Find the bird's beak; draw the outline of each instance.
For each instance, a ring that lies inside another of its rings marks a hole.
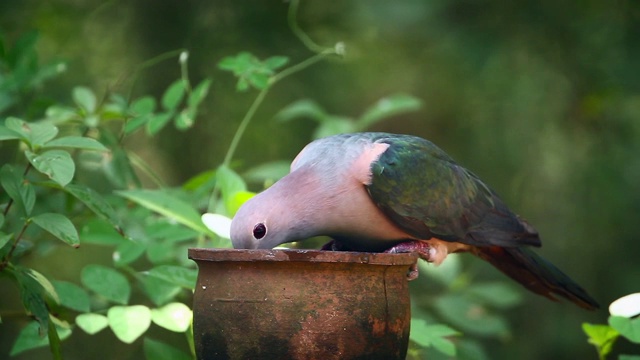
[[[231,238],[232,244],[235,249],[254,249],[259,248],[259,242],[253,241],[252,239],[242,238],[235,238],[232,234]]]

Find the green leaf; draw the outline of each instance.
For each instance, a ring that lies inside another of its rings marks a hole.
[[[57,327],[53,320],[55,319],[52,315],[49,322],[48,331],[49,348],[51,353],[54,360],[62,360],[61,340],[58,332]]]
[[[8,117],[5,121],[4,126],[11,132],[15,133],[22,140],[29,143],[30,142],[29,129],[28,124],[24,121],[18,118],[12,117]]]
[[[232,197],[238,192],[242,192],[246,191],[246,185],[243,179],[234,171],[225,165],[221,165],[217,170],[216,177],[224,202],[227,213],[231,214],[234,207],[232,203]]]
[[[59,239],[74,247],[79,247],[80,240],[76,229],[72,222],[65,216],[57,213],[45,213],[34,216],[31,219],[34,223],[46,231],[50,233]]]
[[[106,316],[100,314],[90,313],[85,313],[77,316],[75,321],[78,326],[88,334],[93,335],[99,332],[108,326],[109,322]]]
[[[23,175],[18,172],[11,164],[5,164],[0,170],[0,183],[10,198],[14,200],[14,206],[18,207],[20,212],[26,217],[30,216],[34,207],[36,198],[35,191],[31,183],[23,180]]]
[[[35,123],[29,123],[17,118],[10,117],[5,120],[5,126],[10,130],[19,135],[22,140],[27,142],[32,149],[40,146],[54,138],[58,133],[58,129],[52,124],[47,122]]]
[[[412,319],[410,336],[411,340],[424,347],[432,347],[446,355],[451,356],[456,356],[456,349],[454,344],[448,337],[461,335],[459,332],[445,325],[439,324],[428,325],[423,319]]]
[[[112,151],[110,160],[103,164],[103,168],[108,180],[110,181],[119,188],[138,187],[142,186],[140,181],[132,166],[129,156],[123,148],[114,148]]]
[[[0,233],[0,249],[1,249],[13,238],[13,234],[6,234]],[[1,214],[0,216],[2,216]],[[1,320],[0,322],[1,324]]]
[[[619,316],[610,316],[608,320],[609,325],[630,341],[634,343],[640,344],[640,318],[637,317],[633,319]]]
[[[175,125],[178,130],[184,130],[188,129],[192,127],[195,121],[196,112],[195,109],[187,108],[189,109],[184,109],[176,116],[175,121]]]
[[[188,180],[182,185],[182,189],[199,193],[204,191],[208,193],[210,191],[214,188],[216,181],[216,170],[208,170],[198,174],[194,176]]]
[[[110,327],[118,339],[125,343],[130,344],[132,343],[148,329],[151,323],[151,312],[148,307],[141,305],[136,305],[132,306],[114,306],[109,309],[107,315]]]
[[[147,130],[148,135],[154,135],[164,128],[174,114],[173,112],[167,112],[151,115],[148,122],[146,122]]]
[[[30,142],[33,147],[38,147],[43,145],[54,138],[58,133],[58,129],[53,124],[47,123],[29,123],[27,125],[29,134]]]
[[[148,271],[148,275],[158,278],[190,290],[194,290],[196,282],[198,271],[195,269],[169,265],[164,265],[153,268]]]
[[[236,90],[239,92],[243,92],[249,89],[249,83],[247,79],[243,77],[239,79],[236,86]]]
[[[181,79],[177,80],[169,86],[163,95],[161,102],[165,110],[175,110],[182,100],[184,96],[185,92],[185,82]]]
[[[231,71],[238,77],[238,82],[236,88],[239,92],[247,90],[250,84],[259,89],[264,89],[268,84],[270,77],[274,72],[272,68],[282,66],[286,62],[284,57],[274,57],[262,62],[253,55],[247,52],[242,52],[234,57],[227,57],[221,60],[218,65],[220,69]]]
[[[258,63],[257,58],[251,54],[245,51],[244,51],[235,56],[228,56],[224,58],[218,63],[218,67],[223,70],[232,71],[236,76],[250,70],[254,66]]]
[[[467,332],[482,336],[493,337],[503,337],[509,334],[508,326],[504,318],[491,312],[486,308],[472,301],[461,294],[449,294],[439,297],[435,302],[435,308],[446,321],[465,332]]]
[[[168,242],[153,242],[148,245],[146,251],[147,251],[146,256],[149,261],[154,264],[162,264],[170,262],[176,257],[174,252],[175,244]]]
[[[130,190],[126,191],[117,191],[116,193],[153,211],[157,212],[201,233],[210,234],[210,232],[201,221],[199,213],[189,204],[161,190]]]
[[[315,101],[307,99],[303,99],[290,104],[278,112],[274,117],[278,121],[284,122],[299,118],[309,118],[321,122],[325,118],[329,116]]]
[[[63,186],[67,185],[73,178],[75,171],[75,164],[68,152],[61,150],[49,150],[40,154],[36,154],[30,151],[25,151],[26,156],[35,169],[46,175],[54,181]]]
[[[151,310],[152,321],[159,326],[171,331],[178,332],[184,332],[188,330],[191,324],[193,315],[191,310],[186,304],[175,302],[166,305],[160,308]]]
[[[83,285],[87,288],[111,301],[121,304],[127,304],[131,293],[131,288],[127,278],[115,270],[101,265],[90,264],[84,267],[81,273],[81,280]]]
[[[269,83],[270,75],[262,73],[255,72],[248,75],[248,80],[252,86],[253,85],[256,89],[262,90],[267,87]]]
[[[49,338],[46,336],[42,336],[39,331],[39,327],[36,321],[31,322],[21,330],[10,352],[10,356],[15,356],[27,350],[47,346],[49,343]],[[57,330],[59,338],[63,340],[67,338],[71,335],[71,329],[66,328],[55,325],[55,329]]]
[[[264,183],[268,182],[272,183],[280,179],[289,173],[290,169],[290,162],[286,161],[275,161],[263,163],[250,169],[243,173],[242,178],[247,179],[247,181],[258,183]]]
[[[263,62],[264,66],[272,70],[275,70],[282,67],[287,64],[289,60],[287,57],[283,56],[274,56],[267,59]]]
[[[81,236],[83,243],[87,243],[103,245],[117,245],[127,240],[119,233],[115,230],[113,226],[99,219],[95,218],[88,221],[81,230]]]
[[[159,219],[147,225],[145,229],[148,237],[155,239],[167,240],[167,242],[176,242],[192,240],[198,236],[198,232],[180,225],[168,219]]]
[[[47,120],[55,124],[65,123],[77,118],[77,113],[75,108],[68,107],[59,105],[52,105],[46,109],[45,114]]]
[[[640,360],[640,355],[629,355],[621,354],[618,358],[618,360]]]
[[[247,191],[239,191],[232,194],[225,203],[226,209],[230,215],[234,215],[244,203],[256,195],[256,193]]]
[[[48,329],[49,316],[49,312],[44,298],[45,290],[42,286],[32,275],[31,269],[15,266],[8,266],[5,271],[14,277],[20,289],[21,300],[28,313],[32,314],[39,322],[42,333],[44,333],[44,329]]]
[[[147,96],[137,99],[131,104],[130,109],[134,114],[135,116],[148,115],[154,112],[156,106],[156,102],[154,98],[150,96]]]
[[[97,128],[100,122],[100,118],[99,116],[94,114],[95,115],[89,115],[85,117],[84,118],[84,125],[85,125],[90,128]]]
[[[317,139],[334,135],[338,134],[354,132],[356,128],[354,123],[350,119],[342,117],[330,116],[330,117],[323,119],[321,124],[316,129],[313,135],[314,139]]]
[[[146,360],[192,360],[191,356],[170,345],[149,338],[145,338],[144,340],[143,347]]]
[[[44,294],[59,304],[60,300],[58,295],[53,285],[45,276],[33,269],[27,269],[26,271],[28,275],[29,275],[39,283],[44,291]]]
[[[97,215],[111,223],[115,227],[119,228],[120,222],[114,209],[101,195],[94,190],[86,186],[77,184],[69,184],[62,189],[69,193],[84,204]]]
[[[0,125],[0,141],[6,140],[10,140],[21,139],[21,135],[18,133],[8,128],[3,125]]]
[[[412,96],[404,94],[396,94],[391,96],[381,99],[371,107],[357,120],[358,130],[363,130],[384,119],[404,113],[420,110],[422,104],[420,100]]]
[[[135,131],[143,126],[149,121],[150,121],[151,117],[150,115],[145,115],[141,116],[135,117],[126,122],[123,130],[125,134],[129,134]]]
[[[522,301],[522,295],[515,287],[503,282],[492,282],[490,283],[481,283],[470,286],[467,290],[467,294],[478,299],[482,303],[498,308],[507,308],[512,307],[518,304]]]
[[[82,108],[88,113],[94,113],[96,110],[96,106],[97,102],[96,97],[92,90],[86,87],[79,86],[72,89],[72,97],[74,101],[78,106]]]
[[[582,326],[583,331],[587,334],[589,343],[595,346],[601,358],[605,358],[607,354],[611,352],[613,345],[617,339],[619,335],[617,331],[610,326],[606,325],[583,323]]]
[[[151,276],[148,274],[141,274],[138,279],[142,285],[142,288],[149,298],[155,305],[160,306],[174,299],[175,297],[182,289],[181,287],[172,283],[157,277]]]
[[[86,150],[105,151],[109,150],[102,144],[96,140],[91,138],[86,137],[72,136],[67,136],[65,137],[58,138],[48,142],[43,146],[44,149],[57,148],[74,148]]]
[[[146,249],[145,245],[131,240],[127,240],[118,245],[113,255],[114,264],[118,267],[120,267],[131,263],[140,257],[144,253]]]
[[[133,132],[144,125],[151,120],[154,111],[156,107],[156,102],[154,98],[149,96],[145,96],[134,101],[129,108],[131,115],[134,117],[125,123],[124,130],[124,134],[129,134]]]
[[[64,281],[52,281],[53,286],[59,297],[60,303],[64,307],[81,312],[90,312],[90,299],[88,293],[81,287],[73,283]]]
[[[193,90],[189,96],[187,103],[190,108],[195,108],[204,100],[208,93],[211,83],[211,79],[205,79],[199,83]]]

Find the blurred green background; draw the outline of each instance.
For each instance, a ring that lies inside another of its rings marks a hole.
[[[291,160],[310,139],[316,124],[311,121],[277,122],[272,118],[281,109],[296,100],[312,98],[330,113],[354,117],[380,98],[393,93],[408,93],[424,101],[421,110],[377,124],[372,130],[414,134],[430,139],[493,187],[515,211],[535,225],[544,239],[541,253],[583,285],[605,308],[590,313],[565,302],[557,304],[527,293],[523,305],[508,312],[513,332],[508,339],[488,341],[487,352],[495,359],[556,359],[597,357],[580,329],[582,321],[606,323],[606,306],[614,299],[640,289],[640,53],[640,4],[632,1],[444,1],[315,1],[301,2],[299,24],[318,43],[330,46],[340,41],[346,43],[346,58],[323,62],[278,84],[269,94],[239,146],[235,164],[239,170],[272,160]],[[9,41],[34,28],[40,32],[39,52],[41,60],[67,59],[69,71],[47,84],[40,95],[62,102],[69,102],[69,88],[80,84],[102,91],[121,88],[137,65],[164,52],[182,48],[188,49],[191,78],[213,77],[211,92],[194,128],[183,133],[168,127],[151,142],[142,137],[131,144],[169,184],[178,185],[196,174],[220,165],[238,124],[256,93],[235,93],[235,79],[215,66],[221,58],[246,50],[261,58],[277,55],[288,56],[295,64],[311,55],[287,27],[287,3],[280,1],[157,1],[3,0],[0,4],[0,28]],[[163,62],[141,73],[133,92],[159,95],[180,73],[174,62]],[[461,256],[486,278],[503,278],[501,274],[468,255]],[[75,347],[91,345],[91,354],[100,354],[101,336],[83,338]],[[0,354],[6,354],[14,336],[0,325]],[[70,262],[76,254],[68,252]]]

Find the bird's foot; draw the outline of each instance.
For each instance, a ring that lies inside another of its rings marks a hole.
[[[426,242],[420,241],[407,241],[399,243],[388,249],[383,252],[388,253],[410,253],[414,252],[418,254],[419,258],[431,263],[431,258],[433,254],[434,249]],[[410,268],[407,277],[409,281],[413,280],[417,278],[419,274],[418,267],[418,262],[416,261]]]

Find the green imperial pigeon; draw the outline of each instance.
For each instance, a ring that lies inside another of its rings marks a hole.
[[[498,196],[474,174],[456,163],[442,150],[429,141],[415,136],[381,133],[357,133],[332,136],[314,141],[306,146],[294,160],[289,174],[245,203],[232,220],[230,235],[235,248],[254,249],[270,249],[282,244],[325,234],[333,239],[326,249],[377,252],[416,252],[423,260],[439,264],[452,252],[469,252],[485,260],[532,291],[554,300],[554,295],[560,295],[586,309],[598,308],[596,301],[583,289],[555,266],[532,251],[531,246],[542,246],[538,232],[529,224],[511,211]],[[417,277],[417,265],[409,274],[409,279]]]

